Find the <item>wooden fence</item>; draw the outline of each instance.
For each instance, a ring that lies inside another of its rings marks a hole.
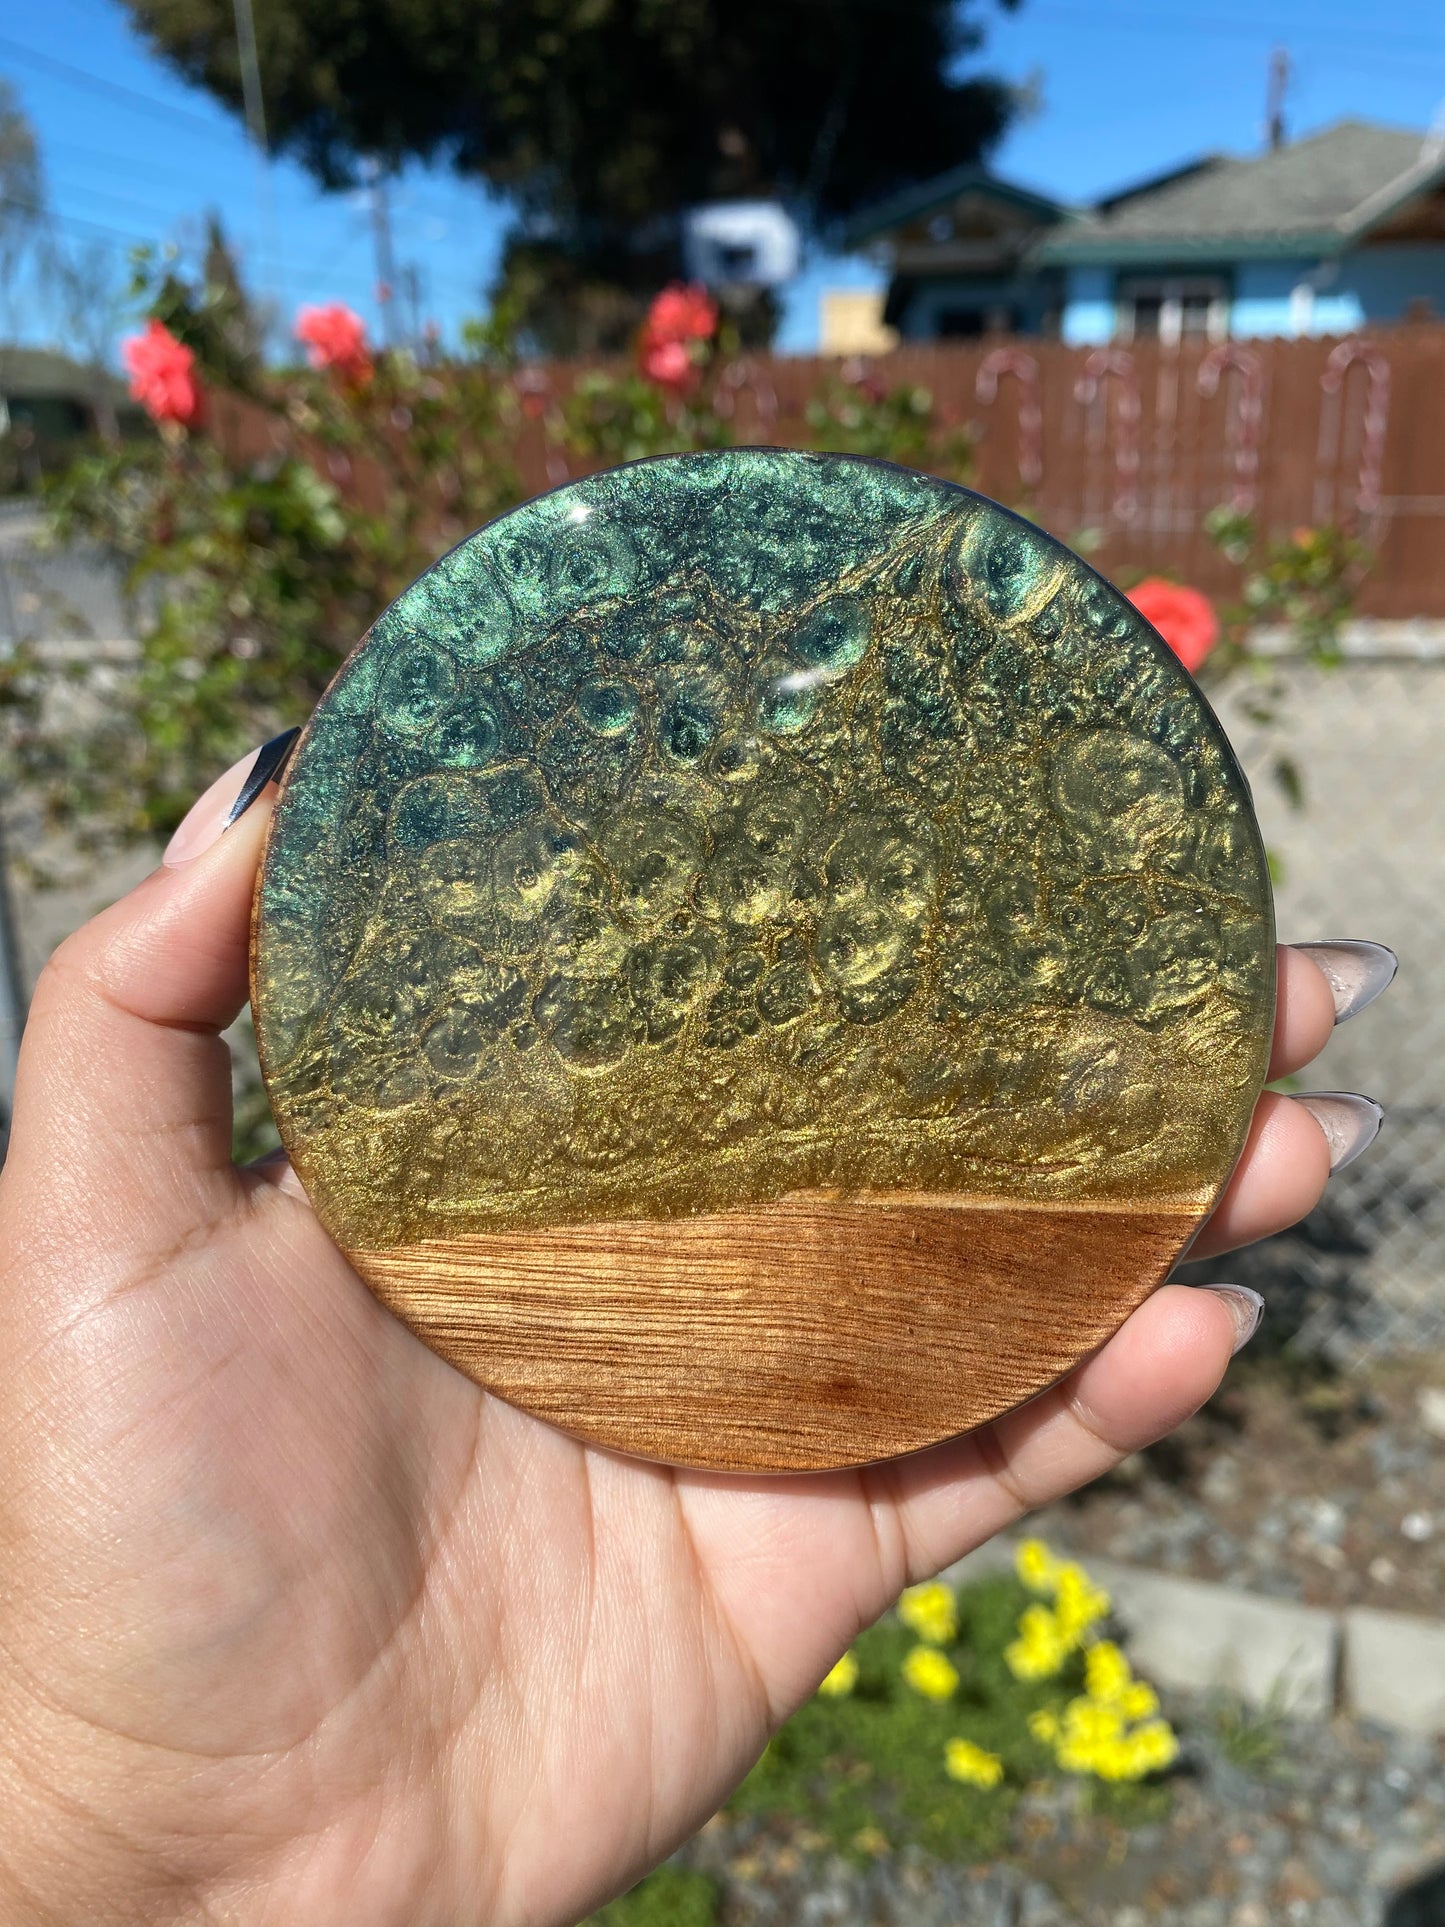
[[[1356,528],[1377,554],[1359,601],[1362,613],[1385,617],[1445,616],[1445,327],[1421,323],[1347,338],[1074,348],[1056,342],[1010,339],[902,349],[867,365],[841,363],[842,373],[885,383],[921,382],[950,419],[969,424],[975,438],[975,486],[1024,510],[1066,541],[1084,542],[1105,574],[1126,568],[1162,570],[1222,596],[1237,592],[1238,575],[1202,531],[1203,517],[1222,502],[1250,512],[1272,534],[1333,520]],[[803,415],[808,399],[841,373],[837,360],[769,357],[737,364],[725,377],[735,439],[783,445],[812,443]],[[571,471],[565,451],[547,440],[542,410],[520,455],[530,490],[561,482]],[[568,386],[573,371],[553,366],[524,375],[539,403]]]

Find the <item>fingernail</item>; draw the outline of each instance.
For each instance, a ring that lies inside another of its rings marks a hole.
[[[1236,1355],[1257,1332],[1264,1313],[1264,1300],[1258,1292],[1248,1287],[1226,1283],[1210,1283],[1199,1288],[1215,1293],[1225,1301],[1235,1326],[1235,1338],[1231,1355]]]
[[[212,846],[282,772],[300,731],[294,728],[284,731],[233,765],[202,794],[173,834],[162,857],[165,865],[173,868],[193,860]]]
[[[1355,1161],[1372,1143],[1380,1130],[1384,1115],[1383,1106],[1362,1094],[1337,1092],[1311,1092],[1292,1095],[1292,1101],[1306,1108],[1319,1124],[1329,1145],[1331,1173],[1337,1172]]]
[[[1346,1022],[1375,1000],[1390,985],[1398,969],[1398,957],[1387,946],[1368,940],[1337,939],[1297,943],[1291,947],[1309,955],[1326,976],[1334,1000],[1336,1025]]]

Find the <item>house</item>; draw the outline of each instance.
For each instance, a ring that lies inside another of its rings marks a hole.
[[[973,168],[942,177],[855,220],[849,239],[878,251],[891,273],[886,318],[906,340],[972,335],[998,328],[1025,333],[1057,333],[1070,342],[1344,333],[1366,324],[1445,314],[1445,141],[1360,120],[1346,120],[1251,158],[1208,155],[1083,208],[1069,208]]]
[[[125,384],[104,370],[87,367],[54,350],[0,343],[0,495],[37,490],[43,473],[64,465],[84,442],[102,429],[135,433],[144,428],[145,416],[129,401]]]
[[[969,164],[896,195],[853,220],[844,236],[845,246],[872,251],[889,269],[890,283],[881,321],[905,339],[968,338],[988,332],[1058,332],[1065,282],[1061,270],[1040,267],[1035,250],[1070,213],[1061,203],[998,177],[979,166]]]

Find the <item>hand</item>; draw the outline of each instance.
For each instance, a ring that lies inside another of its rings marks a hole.
[[[156,874],[61,947],[39,987],[26,1034],[10,1159],[0,1184],[0,1915],[16,1923],[228,1921],[307,1927],[507,1927],[572,1921],[640,1875],[710,1814],[842,1650],[902,1589],[1178,1424],[1212,1392],[1257,1308],[1240,1296],[1168,1286],[1067,1382],[983,1431],[892,1466],[814,1478],[747,1480],[675,1471],[591,1450],[479,1392],[383,1312],[324,1235],[284,1163],[233,1169],[228,1049],[218,1034],[244,1004],[248,912],[270,795],[218,837],[240,771],[207,794]],[[1330,1167],[1325,1135],[1300,1104],[1266,1094],[1240,1168],[1198,1248],[1210,1253],[1283,1227],[1316,1203]],[[1300,952],[1283,952],[1275,1075],[1307,1063],[1336,1016],[1326,977]]]

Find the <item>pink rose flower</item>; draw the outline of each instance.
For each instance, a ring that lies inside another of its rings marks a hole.
[[[718,324],[718,309],[702,285],[674,283],[660,292],[652,302],[644,328],[645,336],[655,342],[697,340],[709,340],[715,335]]]
[[[333,371],[344,381],[358,385],[368,380],[373,372],[373,361],[365,336],[365,327],[361,317],[341,302],[303,307],[298,314],[294,330],[296,338],[307,346],[308,359],[314,368]]]
[[[696,376],[697,370],[688,349],[683,342],[672,340],[644,342],[641,363],[644,374],[661,387],[680,392],[691,386]]]
[[[203,391],[194,371],[195,358],[193,351],[178,340],[159,320],[150,319],[143,334],[127,338],[122,346],[122,359],[130,377],[130,393],[157,422],[192,426],[200,420],[204,402]]]

